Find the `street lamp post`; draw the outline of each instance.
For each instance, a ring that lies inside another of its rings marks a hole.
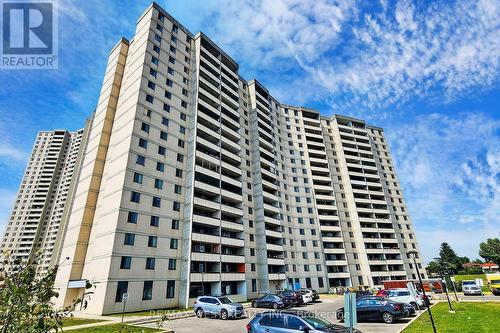
[[[420,274],[418,265],[416,261],[417,252],[415,251],[411,251],[407,253],[413,258],[413,260],[416,270],[422,290],[424,298],[425,299],[427,300],[428,299],[426,294],[425,291],[424,285]],[[438,333],[437,332],[434,321],[432,316],[430,304],[428,306],[428,311],[433,330],[434,333]]]

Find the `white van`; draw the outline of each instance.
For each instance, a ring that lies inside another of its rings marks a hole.
[[[386,298],[398,302],[410,304],[416,309],[417,308],[416,304],[420,307],[424,307],[424,300],[422,295],[418,293],[417,292],[416,298],[416,302],[409,289],[403,288],[398,288],[396,289],[389,289]]]

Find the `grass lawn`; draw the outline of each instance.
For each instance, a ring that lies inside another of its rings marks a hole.
[[[69,318],[65,318],[61,321],[63,322],[63,327],[67,327],[71,326],[80,325],[89,324],[97,322],[101,322],[103,320],[93,319],[80,318],[72,317],[67,317]]]
[[[162,331],[150,328],[145,328],[132,326],[128,325],[118,324],[114,324],[110,325],[107,325],[92,327],[67,331],[73,333],[92,333],[96,332],[101,333],[143,333],[158,332],[162,332]]]
[[[497,332],[500,325],[500,302],[463,302],[459,303],[453,302],[452,306],[456,313],[448,313],[448,302],[441,302],[431,308],[437,331],[450,333],[467,332],[490,333]],[[433,332],[428,313],[424,313],[402,332],[404,333],[417,333]]]

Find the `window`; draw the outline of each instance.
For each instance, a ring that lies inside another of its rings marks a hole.
[[[156,170],[162,172],[164,172],[164,164],[160,162],[157,162]]]
[[[163,108],[164,111],[169,112],[170,112],[170,105],[169,105],[166,103],[164,103]]]
[[[168,134],[165,132],[161,131],[160,134],[160,139],[164,140],[166,141],[168,137]]]
[[[131,260],[133,259],[129,256],[122,256],[121,258],[120,269],[130,269],[131,265]]]
[[[153,51],[159,54],[160,52],[160,48],[156,45],[153,46]]]
[[[146,94],[146,101],[150,103],[153,103],[153,96],[152,96],[148,94]]]
[[[135,172],[134,174],[133,181],[136,183],[142,184],[143,176],[142,174]]]
[[[161,37],[157,34],[156,33],[154,37],[156,41],[161,42]]]
[[[175,58],[171,56],[169,56],[169,61],[170,63],[175,64]]]
[[[185,134],[186,130],[185,127],[181,126],[179,127],[179,131],[181,134]]]
[[[166,126],[169,126],[169,119],[168,119],[164,117],[162,119],[162,124]]]
[[[290,330],[298,330],[302,327],[306,327],[307,326],[302,320],[297,317],[293,316],[288,316],[287,327]]]
[[[150,75],[151,75],[156,78],[157,76],[157,71],[151,68],[150,69]]]
[[[148,81],[148,88],[153,89],[151,90],[155,90],[155,83],[151,81]]]
[[[178,239],[173,239],[173,237],[170,241],[170,249],[177,249],[178,247]]]
[[[149,236],[148,239],[148,247],[151,247],[156,248],[157,246],[157,236]]]
[[[154,270],[155,266],[155,258],[146,258],[146,265],[145,269],[148,270]]]
[[[183,161],[183,155],[179,153],[177,155],[177,161],[182,163]]]
[[[116,294],[115,298],[115,302],[122,302],[123,296],[123,294],[127,293],[128,289],[128,281],[118,281]]]
[[[177,168],[176,171],[176,177],[182,178],[183,172],[182,170]]]
[[[162,146],[159,146],[158,149],[158,154],[165,156],[166,154],[166,148]]]
[[[157,58],[153,56],[152,55],[151,61],[153,64],[158,65],[159,62]]]
[[[130,201],[133,202],[139,203],[140,201],[140,193],[133,191],[131,193],[131,197]]]
[[[157,196],[153,197],[152,204],[153,207],[161,207],[161,198],[159,197],[155,197]]]
[[[147,149],[148,141],[146,139],[140,138],[139,141],[139,146],[145,149]]]
[[[144,281],[143,289],[143,293],[142,300],[150,300],[152,299],[153,281]]]
[[[168,87],[172,87],[173,85],[173,81],[167,78],[166,83],[166,84]]]
[[[180,229],[179,228],[179,221],[177,220],[172,220],[171,225],[171,229],[176,230]]]
[[[174,298],[175,296],[175,280],[167,280],[167,291],[166,298]]]
[[[133,246],[135,241],[135,234],[127,233],[126,232],[124,239],[124,245],[128,245]]]
[[[169,259],[168,266],[168,270],[176,270],[176,261],[177,263],[176,259]]]
[[[182,190],[182,187],[179,185],[175,185],[174,190],[175,193],[177,194],[181,194]]]
[[[141,126],[141,130],[147,133],[149,133],[150,127],[150,125],[145,123],[142,123]]]
[[[159,227],[159,217],[157,216],[151,216],[150,221],[150,226],[157,227]]]
[[[187,108],[187,102],[185,101],[181,101],[181,107],[186,108]]]
[[[155,179],[154,187],[157,189],[162,189],[163,187],[163,180],[157,179]]]
[[[169,99],[171,99],[172,95],[171,92],[167,91],[165,91],[165,97]]]
[[[184,141],[180,139],[178,139],[178,146],[182,148],[184,148]]]
[[[132,223],[137,223],[138,217],[138,213],[134,212],[128,212],[128,215],[127,222]]]
[[[172,75],[176,74],[175,73],[174,69],[173,69],[169,67],[168,66],[167,72],[168,74]]]
[[[179,212],[180,210],[180,203],[178,202],[173,202],[173,210]]]
[[[137,164],[144,166],[145,164],[145,157],[141,155],[137,155],[136,165]]]

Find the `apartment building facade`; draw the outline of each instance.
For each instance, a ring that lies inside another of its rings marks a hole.
[[[80,163],[84,148],[88,127],[71,133],[66,130],[42,131],[38,133],[21,183],[11,215],[6,228],[1,247],[2,252],[7,251],[12,258],[23,261],[28,259],[31,254],[37,252],[39,256],[38,267],[41,273],[46,272],[49,267],[53,267],[58,261],[58,250],[61,238],[64,233],[65,223],[70,212],[72,196],[78,177]]]
[[[324,292],[339,286],[381,286],[383,279],[416,279],[416,273],[406,253],[418,247],[396,177],[382,129],[365,124],[362,120],[341,116],[324,117],[314,110],[282,104],[257,80],[246,81],[238,73],[239,65],[203,33],[193,34],[154,2],[140,17],[133,40],[122,39],[111,51],[81,168],[80,175],[60,252],[61,261],[55,284],[59,291],[58,305],[66,305],[82,294],[85,281],[92,281],[96,288],[85,312],[101,314],[121,312],[123,294],[128,294],[127,311],[189,306],[199,294],[226,294],[239,301],[255,297],[260,293],[281,288],[309,287]]]

